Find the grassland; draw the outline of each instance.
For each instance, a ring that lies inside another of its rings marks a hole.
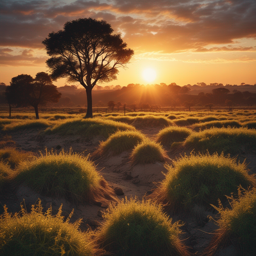
[[[24,250],[23,255],[31,255],[31,250],[41,255],[40,248],[49,248],[48,255],[106,255],[110,253],[117,255],[212,255],[216,252],[223,253],[231,246],[236,253],[252,255],[256,254],[254,237],[255,229],[255,213],[256,135],[256,111],[248,110],[181,111],[131,112],[95,113],[94,119],[84,119],[84,114],[70,110],[66,112],[42,112],[39,120],[34,120],[34,113],[12,113],[13,118],[8,118],[7,113],[0,113],[0,211],[4,211],[0,218],[0,255],[19,255],[13,245],[12,237],[19,242],[18,252]],[[30,209],[39,196],[42,201],[41,205],[33,206],[32,210],[19,211],[18,207],[24,198],[23,206]],[[63,216],[57,211],[63,203]],[[74,207],[73,218],[68,217]],[[170,220],[174,212],[176,222]],[[215,226],[210,222],[212,217],[215,221]],[[10,213],[4,208],[5,203],[9,209]],[[83,219],[79,229],[77,224]],[[11,227],[17,227],[15,232]],[[47,208],[52,207],[52,212]],[[72,146],[73,152],[69,151]]]

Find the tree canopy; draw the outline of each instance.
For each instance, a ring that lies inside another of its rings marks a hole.
[[[52,57],[48,59],[46,63],[51,70],[51,77],[55,80],[59,78],[67,77],[69,81],[74,81],[78,82],[86,89],[87,97],[87,113],[86,117],[92,117],[92,88],[99,82],[108,82],[117,78],[118,69],[128,63],[133,54],[133,50],[127,48],[127,44],[123,42],[122,37],[118,34],[113,34],[113,30],[109,24],[104,21],[100,21],[89,18],[70,21],[64,25],[64,30],[61,30],[55,33],[53,32],[42,42],[46,46],[47,54]]]
[[[51,77],[47,73],[43,72],[38,72],[34,80],[30,75],[23,74],[12,78],[10,86],[7,86],[5,94],[9,105],[15,105],[19,107],[33,106],[35,110],[36,118],[39,119],[38,110],[38,105],[46,105],[47,102],[58,102],[59,98],[61,97],[61,93],[59,93],[56,86],[52,84]]]

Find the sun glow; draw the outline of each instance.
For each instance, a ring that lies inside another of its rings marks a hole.
[[[151,68],[145,68],[142,73],[142,76],[145,81],[149,83],[153,82],[156,78],[156,73],[155,69]]]

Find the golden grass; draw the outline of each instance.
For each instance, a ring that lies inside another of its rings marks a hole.
[[[31,209],[31,213],[27,213],[23,207],[21,209],[21,213],[12,215],[8,212],[6,207],[4,208],[5,212],[0,218],[0,252],[1,256],[32,255],[45,255],[58,256],[62,255],[79,256],[91,256],[96,254],[97,252],[92,242],[90,232],[83,233],[78,230],[81,220],[80,220],[73,224],[68,223],[73,213],[64,221],[64,216],[61,216],[61,207],[56,216],[52,216],[50,207],[44,214],[42,210],[41,201],[35,206],[33,205]]]
[[[182,225],[178,222],[174,223],[169,219],[167,215],[162,212],[162,206],[150,201],[144,201],[140,202],[134,199],[127,200],[127,198],[115,206],[111,205],[103,217],[104,221],[102,225],[96,234],[96,238],[100,247],[106,249],[106,251],[115,255],[132,256],[139,256],[143,255],[148,256],[154,256],[158,255],[165,256],[169,255],[178,256],[185,256],[189,255],[179,238],[181,232],[179,228]]]

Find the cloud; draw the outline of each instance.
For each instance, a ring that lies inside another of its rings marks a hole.
[[[135,50],[136,54],[147,52],[160,51],[167,54],[176,52],[189,51],[193,50],[197,52],[228,51],[254,51],[256,36],[256,0],[214,0],[210,1],[204,0],[112,0],[78,0],[73,2],[38,0],[19,1],[7,0],[2,0],[0,4],[0,47],[18,47],[39,49],[43,49],[42,41],[47,37],[50,32],[56,31],[63,29],[63,25],[68,21],[80,18],[91,17],[97,19],[103,19],[110,23],[116,32],[121,33],[130,48]],[[244,38],[250,38],[254,39],[254,45],[249,45],[245,46],[235,44],[235,40]],[[212,44],[221,46],[210,47]],[[228,46],[223,46],[223,44],[228,44]]]
[[[0,66],[32,66],[45,64],[47,57],[45,56],[35,56],[33,55],[34,53],[32,49],[24,49],[16,53],[12,49],[8,48],[0,48]]]

